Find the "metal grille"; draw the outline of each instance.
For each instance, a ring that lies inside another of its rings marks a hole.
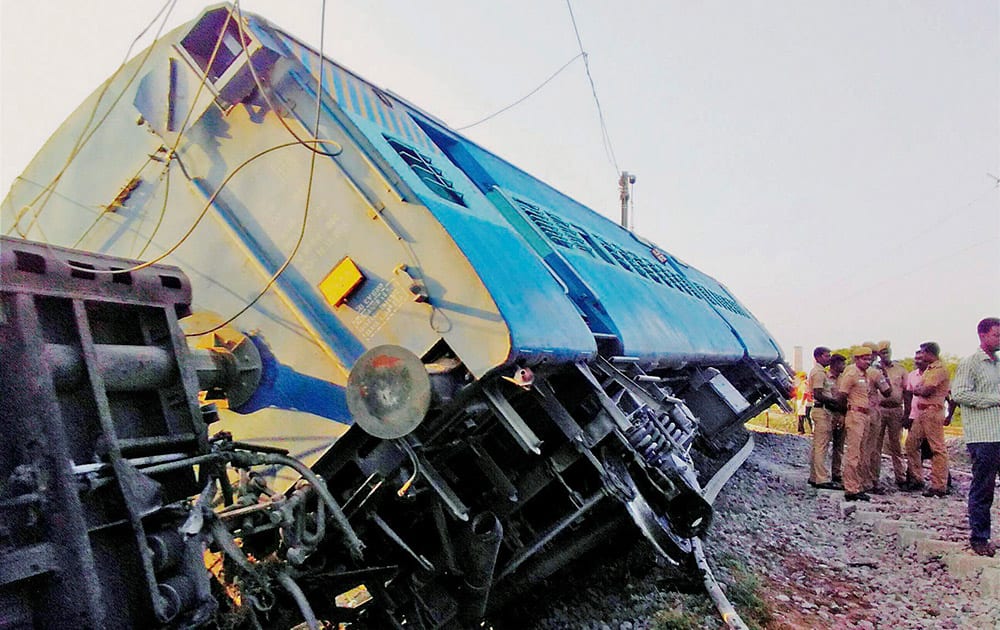
[[[454,188],[453,182],[444,177],[443,172],[434,165],[431,158],[421,153],[415,149],[387,136],[383,136],[389,144],[412,170],[430,190],[443,199],[465,207],[464,196]]]
[[[584,238],[579,228],[571,224],[559,217],[543,210],[537,206],[520,199],[514,198],[519,207],[538,228],[555,244],[566,248],[577,249],[595,255],[594,251]]]
[[[513,200],[524,214],[531,220],[552,243],[565,248],[581,250],[593,255],[652,281],[675,289],[720,308],[749,318],[748,312],[732,299],[691,280],[678,272],[672,267],[653,258],[651,254],[646,258],[606,240],[564,220],[560,217],[524,200],[514,197]]]
[[[677,272],[666,264],[644,258],[599,237],[591,235],[590,238],[594,239],[623,267],[652,281],[669,286],[696,298],[701,299],[713,305],[748,318],[748,312],[732,299],[709,289],[699,283],[694,282]]]

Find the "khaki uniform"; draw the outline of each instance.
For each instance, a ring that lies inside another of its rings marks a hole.
[[[855,365],[849,365],[838,379],[837,390],[847,395],[848,409],[845,419],[845,436],[843,470],[843,483],[846,494],[859,494],[862,490],[861,465],[862,445],[870,428],[870,395],[874,385],[867,376]]]
[[[920,451],[921,440],[926,439],[932,453],[932,462],[930,484],[931,490],[947,492],[948,458],[944,437],[944,424],[946,417],[945,400],[950,388],[950,380],[946,368],[939,359],[930,364],[922,374],[922,386],[935,388],[931,396],[914,396],[912,404],[917,412],[907,437],[905,449],[908,462],[907,477],[915,482],[923,483],[923,475]]]
[[[876,368],[870,366],[866,372],[866,378],[870,386],[868,405],[868,425],[861,447],[861,460],[859,471],[863,491],[876,488],[878,480],[878,460],[880,456],[881,446],[879,439],[881,432],[881,407],[880,403],[883,397],[875,384],[884,378],[882,372]]]
[[[879,478],[881,461],[880,452],[884,451],[889,455],[892,463],[894,478],[898,485],[906,481],[906,461],[903,455],[901,439],[903,420],[903,405],[902,398],[907,370],[895,362],[887,368],[888,379],[892,389],[890,396],[881,398],[880,405],[881,425],[879,431],[878,442],[880,446],[876,453],[874,464],[875,480]]]
[[[830,482],[831,478],[826,465],[826,454],[832,440],[833,431],[831,411],[825,408],[824,403],[815,400],[811,415],[813,426],[813,439],[811,463],[809,481],[816,484]],[[817,389],[821,390],[828,396],[832,396],[834,384],[828,375],[827,371],[817,363],[810,372],[806,382],[807,390],[811,392]]]
[[[832,445],[831,468],[832,477],[834,481],[842,481],[843,459],[845,448],[845,414],[835,411],[831,411],[832,437]]]

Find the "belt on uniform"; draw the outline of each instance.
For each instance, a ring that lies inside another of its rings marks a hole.
[[[864,414],[868,414],[870,413],[870,409],[866,407],[853,406],[849,406],[848,409],[850,411],[854,411],[859,412]]]
[[[884,408],[901,408],[903,403],[891,401],[880,401],[880,406]]]
[[[943,409],[943,405],[939,403],[917,403],[915,407],[919,410],[938,409]]]

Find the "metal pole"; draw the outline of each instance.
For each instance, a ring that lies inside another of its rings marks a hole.
[[[635,183],[636,179],[635,175],[626,171],[622,171],[619,180],[619,193],[621,205],[621,219],[620,224],[627,229],[632,229],[632,218],[629,209],[631,194],[630,186]]]

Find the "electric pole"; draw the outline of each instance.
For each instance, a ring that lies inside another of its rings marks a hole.
[[[622,171],[619,180],[619,191],[621,206],[621,220],[620,224],[627,229],[632,230],[634,217],[632,217],[630,211],[631,189],[636,180],[636,176],[626,171]]]

